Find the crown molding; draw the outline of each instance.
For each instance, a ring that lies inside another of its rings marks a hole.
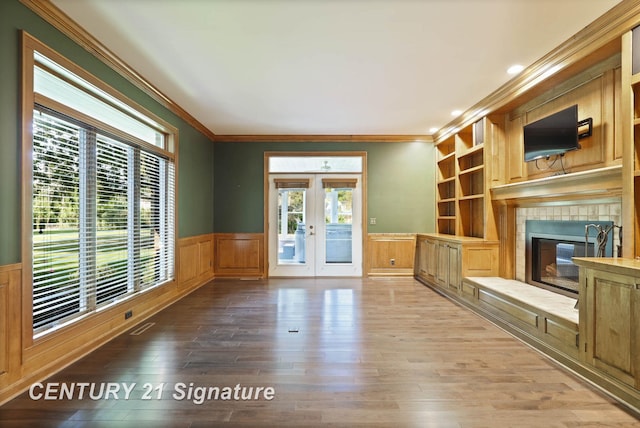
[[[215,135],[213,139],[216,142],[374,142],[395,143],[418,142],[424,142],[433,143],[433,138],[429,135],[306,135],[302,134],[300,135],[284,134],[282,135],[275,134],[271,135]]]
[[[145,93],[199,131],[211,140],[215,139],[215,134],[153,85],[78,24],[48,0],[20,0],[20,2],[84,49],[96,57]]]

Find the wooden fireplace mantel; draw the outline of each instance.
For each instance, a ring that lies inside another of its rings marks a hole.
[[[524,202],[567,201],[579,199],[618,198],[622,196],[622,165],[607,167],[567,174],[496,186],[491,188],[492,200],[509,204],[516,204]]]

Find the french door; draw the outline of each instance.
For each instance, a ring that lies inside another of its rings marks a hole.
[[[269,276],[362,276],[362,187],[361,174],[269,174]]]

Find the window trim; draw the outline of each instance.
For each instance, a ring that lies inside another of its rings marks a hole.
[[[26,32],[22,30],[21,35],[21,98],[20,113],[21,117],[22,177],[21,229],[22,279],[24,287],[22,289],[22,342],[25,349],[51,335],[45,334],[34,338],[33,317],[33,291],[32,218],[33,206],[32,199],[33,161],[32,157],[33,133],[32,124],[34,119],[33,112],[37,104],[53,107],[60,113],[75,117],[91,125],[95,125],[118,138],[124,137],[123,133],[114,128],[41,95],[34,93],[34,68],[36,64],[33,52],[38,52],[121,103],[152,120],[156,129],[164,135],[166,143],[163,148],[151,144],[126,134],[127,140],[145,150],[165,158],[173,163],[174,174],[173,213],[173,247],[169,254],[173,256],[174,270],[173,278],[159,286],[164,287],[177,281],[178,273],[178,231],[177,227],[178,175],[178,129],[94,76]],[[76,319],[90,318],[101,312],[95,311]],[[159,287],[150,287],[132,295],[136,296]],[[54,332],[65,330],[65,324]],[[75,325],[76,321],[67,325]]]

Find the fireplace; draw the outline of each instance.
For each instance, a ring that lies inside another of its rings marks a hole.
[[[592,257],[598,254],[600,248],[605,257],[613,257],[613,221],[566,221],[544,220],[527,220],[525,225],[526,237],[526,282],[530,284],[562,294],[577,298],[579,288],[578,273],[578,268],[572,261],[572,257]],[[606,234],[606,245],[603,245],[603,238]]]

